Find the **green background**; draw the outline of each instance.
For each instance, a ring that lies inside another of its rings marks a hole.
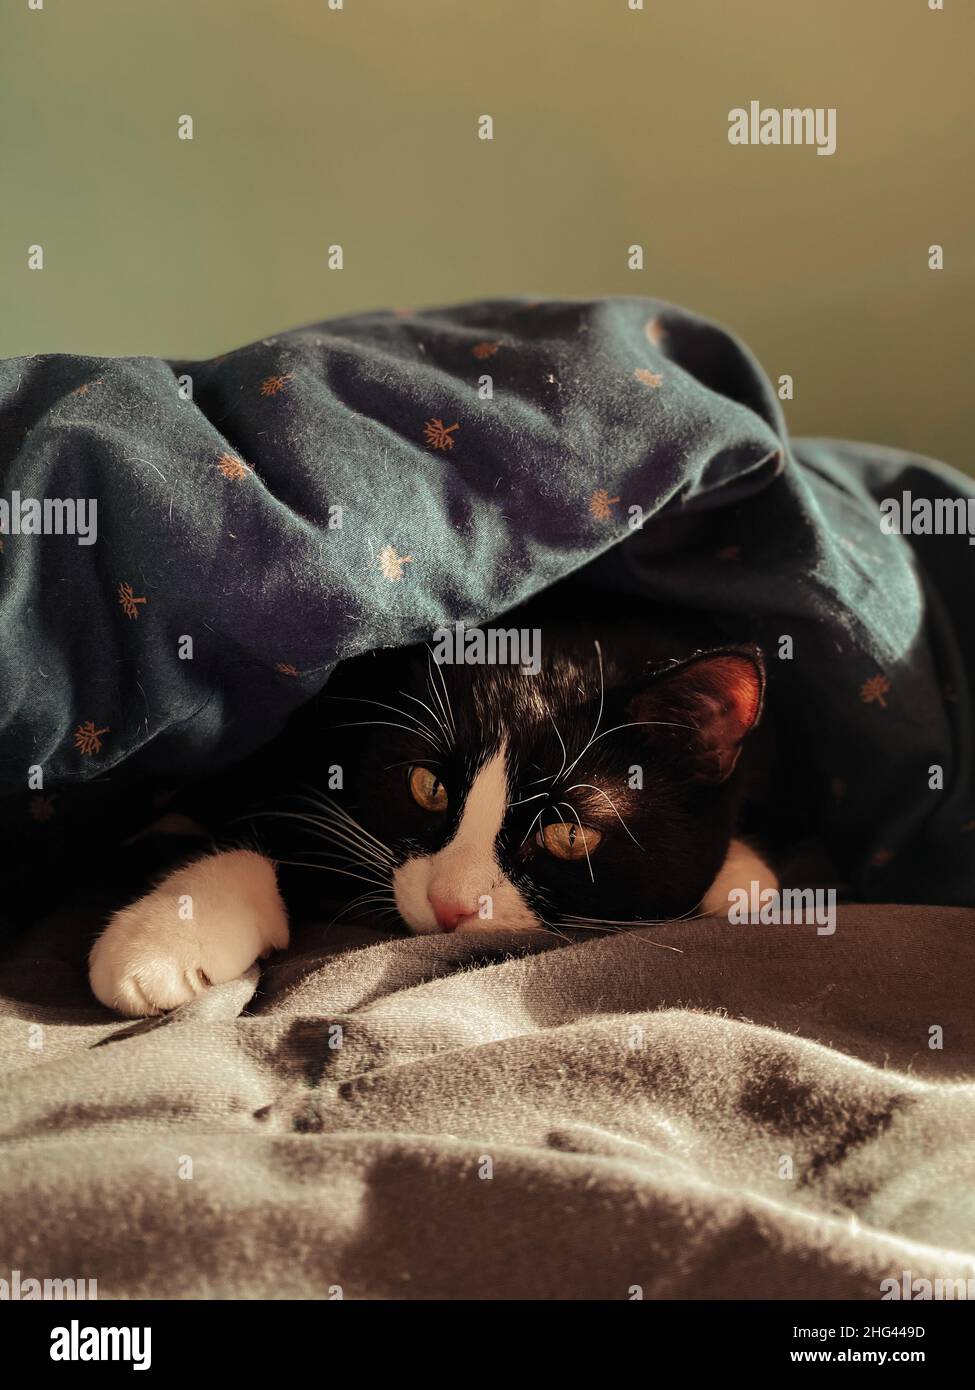
[[[930,12],[927,0],[646,0],[642,13],[621,0],[347,0],[340,12],[320,0],[53,0],[36,13],[22,0],[2,0],[0,47],[0,356],[44,351],[204,356],[334,313],[495,295],[568,296],[648,294],[676,301],[734,327],[772,375],[793,374],[797,397],[785,407],[793,431],[866,438],[931,454],[975,473],[969,441],[973,243],[971,56],[975,48],[975,5],[946,0],[944,13]],[[755,99],[767,106],[837,107],[838,150],[829,158],[808,147],[732,147],[727,140],[729,110]],[[627,246],[644,244],[645,270],[627,270]],[[945,245],[945,270],[928,270],[927,246]],[[494,142],[475,138],[480,114],[495,118]],[[44,271],[26,269],[30,244],[44,245]],[[343,245],[345,269],[327,269],[327,246]],[[194,141],[176,139],[181,114],[193,115]]]

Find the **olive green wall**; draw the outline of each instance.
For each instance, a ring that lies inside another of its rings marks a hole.
[[[335,312],[491,295],[578,296],[643,293],[678,301],[737,328],[773,376],[794,375],[793,430],[864,437],[929,453],[973,471],[971,313],[975,272],[971,74],[975,13],[971,0],[946,0],[939,14],[924,0],[645,0],[642,12],[622,0],[346,0],[338,12],[325,0],[46,0],[37,12],[24,0],[2,0],[0,121],[0,355],[45,351],[202,356]],[[727,140],[729,110],[755,99],[767,106],[837,107],[838,149],[828,158],[807,147],[733,147]],[[627,269],[626,248],[644,244],[644,271]],[[494,117],[494,141],[476,139],[477,117]],[[929,244],[944,244],[945,269],[928,269]],[[344,270],[327,269],[329,244],[344,247]],[[44,270],[27,269],[29,245],[44,246]],[[177,140],[177,119],[193,116],[193,142]]]

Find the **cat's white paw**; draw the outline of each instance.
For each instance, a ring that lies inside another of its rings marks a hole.
[[[730,895],[733,891],[744,890],[747,894],[753,881],[759,884],[759,892],[769,888],[778,890],[779,882],[776,874],[755,851],[742,841],[733,839],[730,843],[725,862],[703,900],[702,905],[704,912],[708,914],[727,916],[729,909]]]
[[[115,914],[94,945],[89,956],[89,977],[92,990],[101,1003],[131,1017],[157,1014],[186,1003],[209,985],[237,979],[259,956],[287,946],[289,936],[286,912],[278,890],[274,865],[254,851],[238,850],[205,857],[170,873],[152,892]]]

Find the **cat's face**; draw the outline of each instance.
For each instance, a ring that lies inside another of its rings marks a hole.
[[[736,648],[701,654],[650,678],[628,667],[611,649],[580,641],[543,643],[541,671],[533,676],[514,666],[438,666],[425,648],[363,658],[330,690],[350,728],[344,737],[357,743],[347,804],[362,832],[345,828],[353,857],[359,844],[368,876],[387,882],[398,915],[412,932],[598,928],[626,922],[666,920],[695,912],[725,859],[732,828],[735,768],[742,741],[759,718],[765,685],[761,657],[756,649]]]

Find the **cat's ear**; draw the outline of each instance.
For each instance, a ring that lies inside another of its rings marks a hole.
[[[761,717],[765,688],[765,667],[760,649],[752,646],[728,648],[699,654],[656,674],[645,688],[630,701],[627,713],[633,721],[646,721],[653,737],[679,745],[692,761],[695,778],[720,784],[732,774],[744,739]]]

